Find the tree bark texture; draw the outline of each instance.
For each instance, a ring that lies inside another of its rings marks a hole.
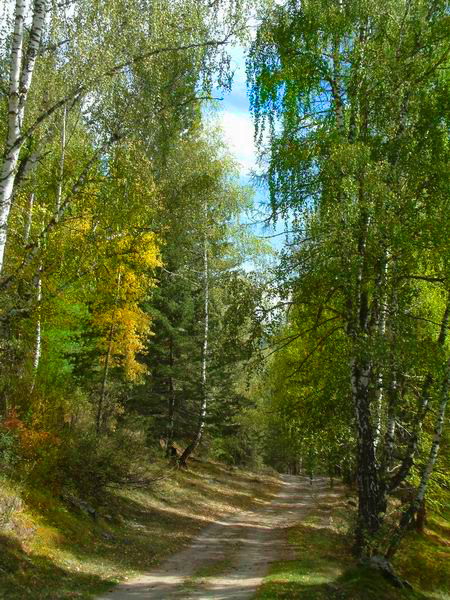
[[[359,362],[355,359],[351,364],[352,376],[352,392],[355,411],[357,432],[357,474],[358,496],[358,522],[356,536],[356,551],[362,556],[371,556],[371,540],[378,531],[381,524],[380,513],[384,513],[385,509],[384,496],[380,483],[377,465],[373,425],[370,407],[370,393],[369,386],[371,374],[371,364],[363,361]]]
[[[394,533],[387,551],[386,556],[390,560],[398,549],[401,541],[413,522],[418,512],[424,504],[427,487],[439,453],[442,435],[445,419],[445,415],[448,401],[450,382],[450,359],[447,364],[443,382],[442,381],[441,396],[438,412],[436,419],[433,439],[428,458],[423,469],[419,486],[415,497],[407,509],[403,514],[399,524]]]
[[[21,135],[23,126],[27,98],[30,87],[42,37],[46,13],[46,0],[34,0],[33,14],[28,46],[25,56],[24,51],[26,0],[16,0],[14,16],[14,29],[12,46],[8,102],[8,116],[7,137],[5,151],[0,169],[0,274],[3,269],[4,255],[7,240],[8,228],[8,223],[19,159],[19,154],[24,141]]]

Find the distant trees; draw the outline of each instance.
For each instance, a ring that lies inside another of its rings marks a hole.
[[[356,477],[359,499],[355,545],[360,556],[392,558],[418,510],[423,511],[427,490],[443,479],[439,446],[448,442],[444,427],[449,385],[448,122],[448,7],[443,0],[390,0],[382,6],[373,0],[306,0],[259,4],[259,24],[248,57],[250,99],[274,215],[287,218],[291,234],[271,284],[263,273],[250,273],[247,258],[264,251],[245,231],[238,217],[252,202],[203,109],[215,89],[228,89],[232,81],[226,43],[242,38],[248,2],[200,0],[54,3],[21,0],[3,3],[0,36],[0,131],[4,141],[0,166],[0,426],[3,465],[20,464],[25,475],[59,487],[82,481],[87,494],[106,484],[135,481],[154,441],[163,438],[168,449],[176,441],[184,450],[182,462],[206,439],[215,455],[239,463],[263,457],[276,467],[313,471],[318,463],[333,476]],[[390,512],[389,497],[407,482],[416,482],[415,496],[397,521]],[[85,455],[91,456],[92,471],[77,479]],[[124,444],[135,454],[130,463]]]
[[[160,171],[165,191],[164,200],[165,206],[161,214],[162,267],[158,272],[157,289],[148,309],[154,320],[154,335],[149,339],[148,362],[150,375],[144,385],[136,390],[136,400],[143,413],[155,415],[157,430],[169,448],[174,440],[186,442],[182,462],[186,461],[200,441],[206,426],[212,424],[221,406],[225,415],[231,411],[236,393],[236,382],[244,360],[252,352],[243,347],[239,350],[234,346],[244,341],[245,329],[233,328],[232,324],[251,318],[253,308],[242,306],[233,313],[238,293],[232,295],[231,288],[240,276],[245,279],[241,266],[246,257],[246,244],[239,240],[241,229],[237,224],[240,213],[252,203],[248,191],[237,184],[232,164],[225,156],[220,138],[212,131],[208,132],[209,141],[201,131],[194,132],[168,152]]]

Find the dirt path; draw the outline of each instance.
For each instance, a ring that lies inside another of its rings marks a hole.
[[[219,521],[207,527],[187,548],[173,556],[152,572],[119,586],[102,596],[99,600],[245,600],[252,597],[268,571],[272,562],[287,557],[284,530],[302,519],[321,498],[329,494],[326,481],[322,479],[315,480],[312,488],[306,478],[284,475],[281,490],[271,503],[259,510],[242,512],[226,520]]]

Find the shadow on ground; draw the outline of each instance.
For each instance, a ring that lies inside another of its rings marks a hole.
[[[358,565],[351,553],[353,511],[348,499],[343,495],[334,497],[330,490],[329,495],[325,493],[319,501],[313,514],[290,530],[287,535],[286,543],[295,549],[295,560],[278,562],[272,566],[271,572],[258,592],[254,600],[297,600],[422,600],[434,598],[450,598],[450,571],[446,565],[450,564],[450,550],[443,539],[436,540],[436,532],[448,531],[441,523],[433,530],[434,522],[423,536],[412,532],[405,541],[394,565],[401,575],[414,586],[414,590],[396,588],[378,572]]]
[[[271,577],[270,581],[266,583],[257,596],[257,600],[329,600],[425,600],[430,597],[416,591],[402,590],[394,587],[379,574],[370,569],[354,567],[349,569],[340,575],[336,574],[331,566],[327,569],[318,567],[317,562],[313,559],[309,561],[293,561],[275,567],[276,572]],[[309,567],[311,573],[306,573]]]
[[[4,600],[46,600],[64,598],[87,598],[84,591],[96,589],[101,590],[109,583],[94,575],[78,573],[58,567],[51,559],[36,555],[27,553],[19,542],[5,535],[0,534],[0,598]]]
[[[271,488],[259,478],[215,464],[204,464],[196,462],[193,470],[181,472],[153,489],[103,492],[97,520],[67,507],[50,495],[38,493],[32,496],[36,531],[34,539],[24,540],[23,546],[10,532],[0,536],[0,599],[10,600],[61,600],[67,598],[92,598],[92,594],[101,593],[126,575],[147,571],[163,558],[176,552],[206,526],[224,514],[251,506],[254,491],[261,498],[270,497]]]

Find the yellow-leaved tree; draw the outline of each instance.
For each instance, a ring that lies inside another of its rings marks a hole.
[[[110,414],[120,409],[120,405],[114,403],[109,385],[110,373],[113,368],[127,381],[137,382],[147,370],[139,358],[145,351],[146,341],[151,332],[150,316],[142,310],[141,304],[149,295],[155,284],[154,275],[155,268],[161,266],[158,236],[152,231],[154,218],[158,208],[158,193],[151,177],[151,169],[137,147],[131,144],[115,154],[111,162],[109,185],[105,191],[102,207],[107,217],[103,223],[103,235],[96,234],[97,248],[103,257],[103,262],[96,272],[91,306],[92,326],[98,335],[99,365],[101,372],[101,382],[96,414],[96,431],[100,432]],[[94,230],[98,225],[93,221]]]

